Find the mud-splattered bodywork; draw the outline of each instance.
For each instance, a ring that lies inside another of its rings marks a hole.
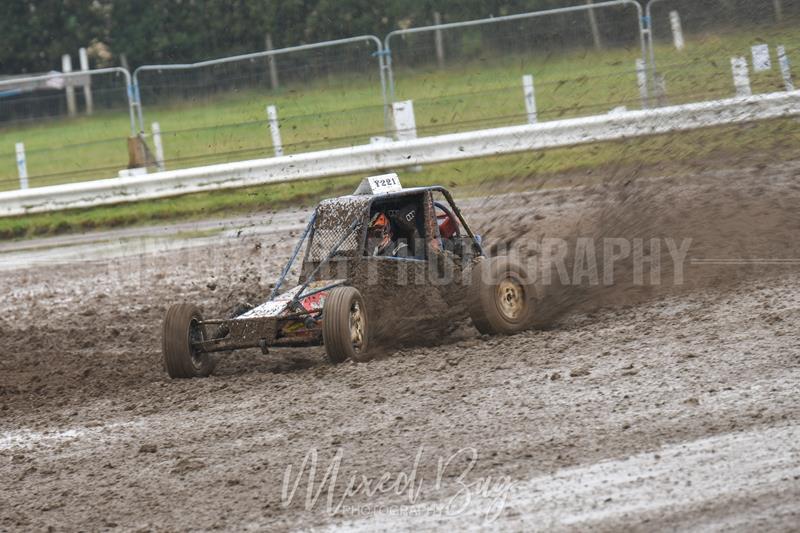
[[[332,288],[342,285],[354,286],[363,294],[373,326],[371,336],[380,339],[409,329],[406,324],[427,318],[420,315],[421,309],[434,314],[426,319],[451,320],[453,314],[464,314],[463,299],[454,288],[463,277],[462,267],[455,267],[451,285],[429,283],[432,270],[440,273],[442,265],[450,263],[438,237],[433,198],[433,191],[443,192],[473,243],[471,253],[481,255],[479,241],[469,229],[447,191],[439,187],[405,189],[397,193],[377,195],[367,194],[351,195],[325,200],[318,205],[299,243],[266,302],[242,314],[228,319],[203,321],[207,338],[197,348],[210,352],[259,347],[265,352],[271,347],[322,344],[322,324],[325,298]],[[367,250],[367,228],[373,202],[412,201],[418,204],[423,214],[419,242],[415,243],[418,258],[373,257]],[[297,259],[303,256],[297,287],[284,289],[286,279]]]

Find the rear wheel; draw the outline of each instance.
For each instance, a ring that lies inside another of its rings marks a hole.
[[[366,307],[361,293],[353,287],[336,287],[329,292],[324,303],[322,324],[323,336],[323,341],[328,359],[333,363],[340,363],[349,358],[362,362],[366,362],[372,358],[368,351],[368,325]]]
[[[497,257],[482,260],[476,264],[473,270],[469,312],[474,325],[483,334],[513,334],[532,327],[534,295],[533,287],[525,269],[510,257]]]
[[[163,325],[162,350],[165,368],[170,378],[185,378],[206,377],[210,375],[215,365],[215,361],[208,353],[198,351],[192,347],[193,343],[202,342],[206,337],[206,332],[202,322],[202,317],[198,308],[189,304],[174,304],[168,310]]]

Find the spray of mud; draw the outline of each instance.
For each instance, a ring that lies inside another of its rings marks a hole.
[[[538,300],[536,316],[537,326],[546,328],[571,311],[631,304],[681,291],[694,291],[709,287],[731,286],[750,277],[778,275],[800,265],[791,261],[800,258],[800,162],[780,163],[767,169],[761,167],[741,168],[731,180],[731,174],[691,173],[665,178],[610,180],[603,184],[565,192],[547,192],[531,202],[525,213],[513,210],[495,217],[485,233],[491,253],[516,253],[525,264],[536,264]],[[554,241],[564,248],[561,255],[548,250]],[[576,205],[566,199],[576,195],[586,200]]]

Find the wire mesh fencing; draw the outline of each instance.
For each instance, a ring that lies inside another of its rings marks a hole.
[[[425,136],[708,100],[746,94],[785,90],[793,84],[790,63],[800,64],[800,0],[650,0],[645,10],[634,0],[583,0],[573,7],[464,22],[448,22],[459,14],[443,12],[443,24],[394,31],[383,40],[364,36],[182,65],[155,65],[138,68],[133,81],[123,69],[99,70],[0,81],[0,191],[21,186],[17,143],[24,143],[28,187],[114,177],[129,164],[126,136],[134,129],[141,131],[158,157],[158,168],[174,169],[381,142],[395,134],[387,102],[413,100],[416,135]],[[747,83],[734,76],[744,60]],[[151,132],[153,122],[161,125],[158,137]],[[271,117],[266,106],[275,106]]]
[[[418,126],[423,130],[444,132],[484,126],[525,122],[531,114],[523,99],[523,76],[532,75],[537,121],[603,113],[622,107],[633,109],[646,106],[646,76],[642,79],[645,55],[639,4],[627,1],[587,3],[568,8],[460,23],[445,23],[441,25],[397,31],[387,36],[386,46],[391,52],[392,75],[389,92],[397,100],[412,99],[418,115]]]
[[[126,70],[118,67],[70,73],[54,72],[42,75],[0,79],[0,190],[30,187],[112,177],[128,165],[128,138],[134,127],[131,103],[131,77]]]
[[[116,177],[121,170],[128,166],[127,136],[81,142],[61,142],[49,135],[43,136],[25,135],[25,132],[17,132],[15,138],[26,138],[25,151],[26,185],[30,188]],[[12,151],[15,143],[3,143],[4,150],[0,152],[0,191],[12,190],[21,188],[22,181],[18,167],[17,154]],[[78,140],[81,135],[71,135],[72,139]],[[9,136],[8,132],[0,132],[0,136]],[[11,150],[4,149],[10,144]]]
[[[249,54],[185,65],[160,65],[142,67],[134,74],[140,102],[140,129],[146,132],[154,121],[160,125],[164,156],[164,165],[167,169],[295,153],[305,151],[368,143],[371,136],[384,133],[386,122],[382,44],[376,37],[362,36],[340,40]],[[267,106],[274,106],[278,117],[272,131],[267,111]]]
[[[184,106],[187,113],[204,113],[208,125],[228,122],[232,118],[251,120],[260,116],[266,104],[275,104],[286,110],[309,110],[322,113],[345,107],[383,103],[383,60],[380,40],[370,35],[327,42],[262,52],[186,65],[156,65],[140,67],[135,74],[140,104],[148,121],[159,120],[160,111],[178,106]],[[225,113],[235,107],[244,117],[230,117]],[[242,110],[241,104],[246,102],[248,109]]]
[[[278,124],[280,145],[276,146],[267,114],[262,107],[260,116],[247,120],[210,125],[201,123],[195,126],[183,127],[165,127],[159,122],[159,143],[163,149],[163,166],[168,170],[250,159],[256,159],[350,146],[368,144],[372,137],[384,135],[383,105],[371,105],[325,112],[309,112],[284,115],[281,108],[277,108],[279,115]],[[175,115],[169,115],[171,124],[181,124],[179,113]],[[153,132],[151,128],[147,133],[151,145],[156,145]]]
[[[93,129],[81,131],[79,124],[65,124],[60,131],[61,140],[50,134],[52,127],[9,131],[0,135],[8,138],[0,152],[0,190],[19,189],[21,185],[13,139],[25,139],[26,186],[33,187],[115,177],[128,166],[127,136],[98,140],[89,138],[98,132]],[[163,160],[153,162],[152,171],[158,162],[166,171],[212,164],[272,157],[276,154],[266,114],[262,112],[262,118],[222,124],[192,126],[190,122],[182,124],[177,115],[171,122],[185,127],[159,129],[159,144],[163,152]],[[383,135],[383,105],[374,105],[322,113],[307,113],[280,117],[282,153],[286,155],[369,143],[371,137]],[[149,126],[145,136],[150,148],[155,146],[155,137]]]
[[[414,99],[414,107],[418,135],[422,136],[450,133],[528,123],[581,117],[641,108],[642,104],[641,94],[636,85],[630,83],[630,79],[637,79],[637,71],[633,69],[611,69],[605,70],[596,70],[593,75],[565,77],[534,77],[534,110],[528,107],[522,78],[504,84],[496,83],[478,90],[471,90],[465,84],[463,92]]]
[[[96,113],[107,113],[111,111],[124,111],[127,118],[129,114],[129,74],[122,68],[110,68],[68,73],[56,72],[33,76],[0,78],[0,128],[7,128],[25,125],[48,119],[91,116]]]

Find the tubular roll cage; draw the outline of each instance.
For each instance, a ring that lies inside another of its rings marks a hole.
[[[267,349],[266,339],[274,339],[280,321],[292,321],[318,317],[321,312],[298,309],[300,300],[342,285],[340,281],[318,287],[307,293],[304,292],[324,265],[336,254],[340,246],[354,233],[364,228],[363,212],[351,222],[348,230],[309,275],[295,295],[286,305],[296,312],[277,317],[256,317],[244,319],[233,318],[204,320],[196,324],[200,326],[218,326],[218,331],[224,331],[224,337],[204,340],[193,344],[194,349],[208,353],[260,347],[265,353]],[[467,223],[449,191],[441,186],[405,189],[396,193],[373,196],[367,204],[367,215],[375,199],[400,197],[427,192],[440,192],[446,199],[453,213],[481,255],[485,255],[480,241]],[[266,303],[274,301],[302,247],[312,233],[319,212],[315,209],[300,239],[274,287]],[[275,339],[268,345],[273,346],[289,346],[305,344],[305,340],[287,339]]]

